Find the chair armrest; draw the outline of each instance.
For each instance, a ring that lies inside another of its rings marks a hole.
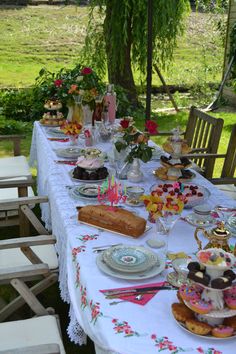
[[[4,249],[17,248],[23,247],[26,246],[37,246],[41,245],[54,244],[56,243],[56,239],[54,235],[42,235],[38,236],[26,237],[15,238],[4,240],[0,240],[0,250]]]
[[[60,347],[58,344],[41,344],[39,345],[32,346],[19,348],[13,349],[0,351],[0,354],[33,354],[31,353],[38,354],[61,354]],[[14,323],[13,325],[13,330],[14,328]]]
[[[16,278],[27,278],[36,276],[49,274],[50,272],[48,264],[42,263],[38,264],[34,264],[25,266],[16,267],[4,268],[0,269],[0,283],[2,283],[6,281],[6,280],[9,281]]]
[[[19,156],[20,154],[20,147],[21,139],[24,139],[25,137],[25,135],[0,135],[0,141],[3,140],[12,140],[13,144],[14,157],[15,156]]]
[[[236,177],[223,177],[219,178],[215,178],[209,179],[210,182],[216,185],[219,185],[224,184],[222,185],[229,184],[235,184],[236,186]]]
[[[225,154],[221,154],[207,153],[192,153],[188,154],[184,154],[183,157],[190,158],[190,159],[193,158],[202,158],[206,159],[215,158],[224,158],[225,156]]]
[[[5,188],[22,187],[26,187],[33,186],[35,183],[31,175],[27,175],[29,176],[17,176],[13,178],[14,177],[0,177],[0,188]],[[17,179],[18,178],[20,179]],[[23,178],[25,179],[22,179]]]
[[[44,203],[48,202],[48,197],[44,196],[38,196],[34,197],[20,197],[16,199],[8,199],[1,201],[0,206],[0,211],[9,210],[14,210],[19,208],[19,206],[24,205],[30,205],[40,203]]]
[[[159,129],[157,134],[151,134],[151,136],[156,136],[154,135],[159,136],[157,135],[164,136],[169,136],[173,135],[173,132],[171,131],[159,131]],[[181,132],[181,135],[184,135],[185,133],[186,132]]]

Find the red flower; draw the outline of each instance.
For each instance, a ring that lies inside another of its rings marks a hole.
[[[81,74],[85,75],[90,74],[94,71],[89,67],[85,67],[81,70]]]
[[[57,87],[61,87],[63,82],[63,81],[64,80],[58,79],[54,81],[54,85]]]
[[[145,127],[147,128],[149,134],[158,134],[157,127],[158,127],[157,123],[151,120],[149,120],[145,123]]]
[[[126,120],[124,119],[120,121],[120,125],[121,125],[123,129],[125,129],[129,127],[129,120]]]

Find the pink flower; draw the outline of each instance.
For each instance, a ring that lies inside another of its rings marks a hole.
[[[154,340],[158,337],[154,334],[152,334],[151,337],[151,339],[155,339]]]
[[[54,81],[54,85],[57,87],[61,87],[63,82],[63,81],[64,80],[58,79]]]
[[[157,127],[158,127],[157,123],[151,120],[149,120],[145,123],[145,127],[147,128],[149,134],[158,134]]]
[[[197,350],[199,353],[204,353],[204,350],[200,347],[198,347]]]
[[[90,74],[94,71],[89,67],[86,67],[81,70],[81,74],[85,75]]]

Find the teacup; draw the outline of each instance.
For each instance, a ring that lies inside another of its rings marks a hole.
[[[135,204],[138,204],[140,201],[140,197],[144,194],[145,190],[144,188],[137,186],[129,186],[126,188],[127,194],[127,195],[129,202],[131,202]]]

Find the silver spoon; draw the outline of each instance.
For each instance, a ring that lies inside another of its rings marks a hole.
[[[125,302],[129,302],[129,300],[121,300],[117,301],[114,301],[109,303],[109,305],[114,305]],[[140,295],[136,295],[135,298],[135,299],[139,301],[140,300],[142,300],[143,296],[142,294],[138,294]]]

